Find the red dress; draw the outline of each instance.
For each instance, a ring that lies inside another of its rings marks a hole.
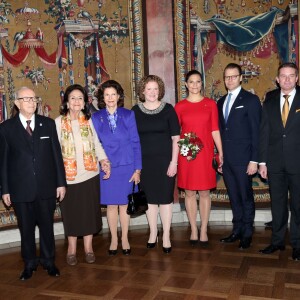
[[[181,128],[181,139],[185,133],[194,132],[201,140],[204,146],[202,150],[197,155],[196,159],[187,162],[187,158],[179,154],[178,165],[178,173],[177,177],[178,183],[178,187],[189,190],[208,190],[216,187],[216,173],[212,166],[212,161],[214,149],[214,143],[211,132],[219,130],[218,121],[218,112],[216,103],[214,100],[204,97],[202,101],[194,103],[184,99],[175,105],[175,110],[177,114]]]

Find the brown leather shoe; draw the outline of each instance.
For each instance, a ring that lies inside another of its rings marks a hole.
[[[95,262],[95,257],[94,253],[90,252],[91,253],[86,253],[85,257],[86,261],[86,262],[90,264]]]
[[[70,254],[67,254],[66,259],[68,265],[73,266],[77,265],[77,260],[76,255],[72,254],[68,255]]]

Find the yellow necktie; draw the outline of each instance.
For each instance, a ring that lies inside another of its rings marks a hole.
[[[286,99],[285,100],[282,111],[282,118],[283,126],[285,127],[289,112],[289,104],[288,100],[290,96],[291,95],[284,95],[282,96]]]

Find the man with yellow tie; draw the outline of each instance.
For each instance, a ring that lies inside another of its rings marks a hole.
[[[278,90],[268,94],[263,104],[262,122],[260,128],[259,159],[260,159],[259,172],[262,178],[268,178],[270,190],[272,219],[273,219],[271,244],[259,252],[264,254],[270,254],[278,250],[285,251],[285,236],[289,217],[288,202],[290,205],[291,214],[290,225],[290,242],[293,249],[292,258],[295,260],[300,260],[300,153],[300,89],[297,85],[298,77],[298,67],[293,63],[287,63],[280,64],[276,80],[279,86]]]

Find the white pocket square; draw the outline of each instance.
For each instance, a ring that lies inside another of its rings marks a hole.
[[[51,137],[47,136],[44,136],[40,137],[40,139],[49,139]]]
[[[245,106],[237,106],[239,107],[235,107],[235,109],[243,108]]]

